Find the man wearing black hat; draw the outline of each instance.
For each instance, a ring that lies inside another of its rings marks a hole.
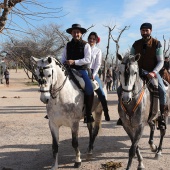
[[[94,120],[92,114],[92,109],[94,94],[92,84],[87,72],[87,68],[88,68],[91,61],[91,49],[89,44],[83,40],[82,39],[82,35],[88,31],[84,28],[82,28],[80,24],[73,24],[72,27],[67,29],[66,32],[72,35],[72,40],[69,42],[67,44],[64,49],[64,51],[62,57],[62,63],[64,63],[77,70],[81,73],[83,80],[84,78],[85,84],[85,96],[86,114],[84,119],[84,123],[89,123],[94,122]]]

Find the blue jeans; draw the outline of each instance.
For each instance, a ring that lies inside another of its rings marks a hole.
[[[163,81],[159,73],[155,74],[157,75],[158,83],[158,85],[159,97],[160,103],[161,105],[165,105],[166,103],[166,92],[164,86]]]
[[[95,79],[98,83],[99,84],[99,88],[101,92],[102,95],[105,96],[105,94],[103,90],[102,84],[100,79],[96,74]]]
[[[92,95],[93,93],[93,89],[91,81],[88,75],[88,72],[85,70],[77,70],[82,76],[82,77],[85,82],[85,94],[88,95]]]

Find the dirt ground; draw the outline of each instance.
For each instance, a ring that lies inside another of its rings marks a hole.
[[[45,170],[49,169],[53,163],[51,148],[51,136],[48,125],[48,120],[43,117],[46,115],[45,105],[39,99],[40,94],[37,86],[30,86],[23,84],[29,81],[26,76],[23,70],[18,70],[17,74],[14,70],[10,70],[10,84],[8,88],[6,85],[0,85],[0,170],[10,169],[11,170]],[[111,122],[106,122],[103,118],[102,125],[102,129],[96,140],[92,158],[87,160],[86,152],[88,144],[88,130],[82,120],[80,123],[79,144],[82,160],[82,166],[78,169],[83,170],[98,170],[102,168],[102,164],[110,161],[121,162],[124,166],[118,169],[122,170],[126,168],[128,157],[128,152],[130,144],[129,138],[121,126],[117,126],[116,122],[118,118],[117,107],[117,96],[115,92],[109,92],[108,97],[108,104],[111,117]],[[163,155],[160,160],[154,160],[154,154],[150,150],[148,143],[149,133],[149,127],[146,125],[143,136],[139,144],[144,160],[145,170],[170,170],[170,125],[168,125],[168,129],[163,144]],[[75,154],[71,144],[71,133],[70,129],[66,127],[61,127],[60,132],[59,159],[59,169],[68,170],[73,169]],[[137,170],[137,159],[135,156],[131,170]],[[158,144],[159,140],[159,131],[155,131],[155,143]],[[169,122],[170,124],[170,117]]]

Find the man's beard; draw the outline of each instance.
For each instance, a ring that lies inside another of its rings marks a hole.
[[[145,39],[149,39],[150,38],[150,34],[141,34],[141,36]]]

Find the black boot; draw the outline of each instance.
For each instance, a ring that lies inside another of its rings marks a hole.
[[[119,118],[117,122],[117,126],[118,125],[122,126],[122,120]]]
[[[98,96],[103,108],[105,119],[106,121],[110,121],[110,117],[108,112],[109,112],[106,98],[105,97],[102,93],[103,92],[99,89],[95,90],[95,91],[98,95]]]
[[[94,92],[92,95],[85,95],[85,103],[86,107],[85,105],[86,110],[86,114],[84,116],[84,123],[90,123],[94,122],[94,119],[92,115],[92,109],[94,96]]]
[[[166,129],[166,126],[165,115],[169,114],[168,113],[168,106],[166,105],[160,105],[160,110],[161,114],[162,115],[158,116],[157,122],[158,120],[158,125],[157,129],[159,130],[162,129]]]

